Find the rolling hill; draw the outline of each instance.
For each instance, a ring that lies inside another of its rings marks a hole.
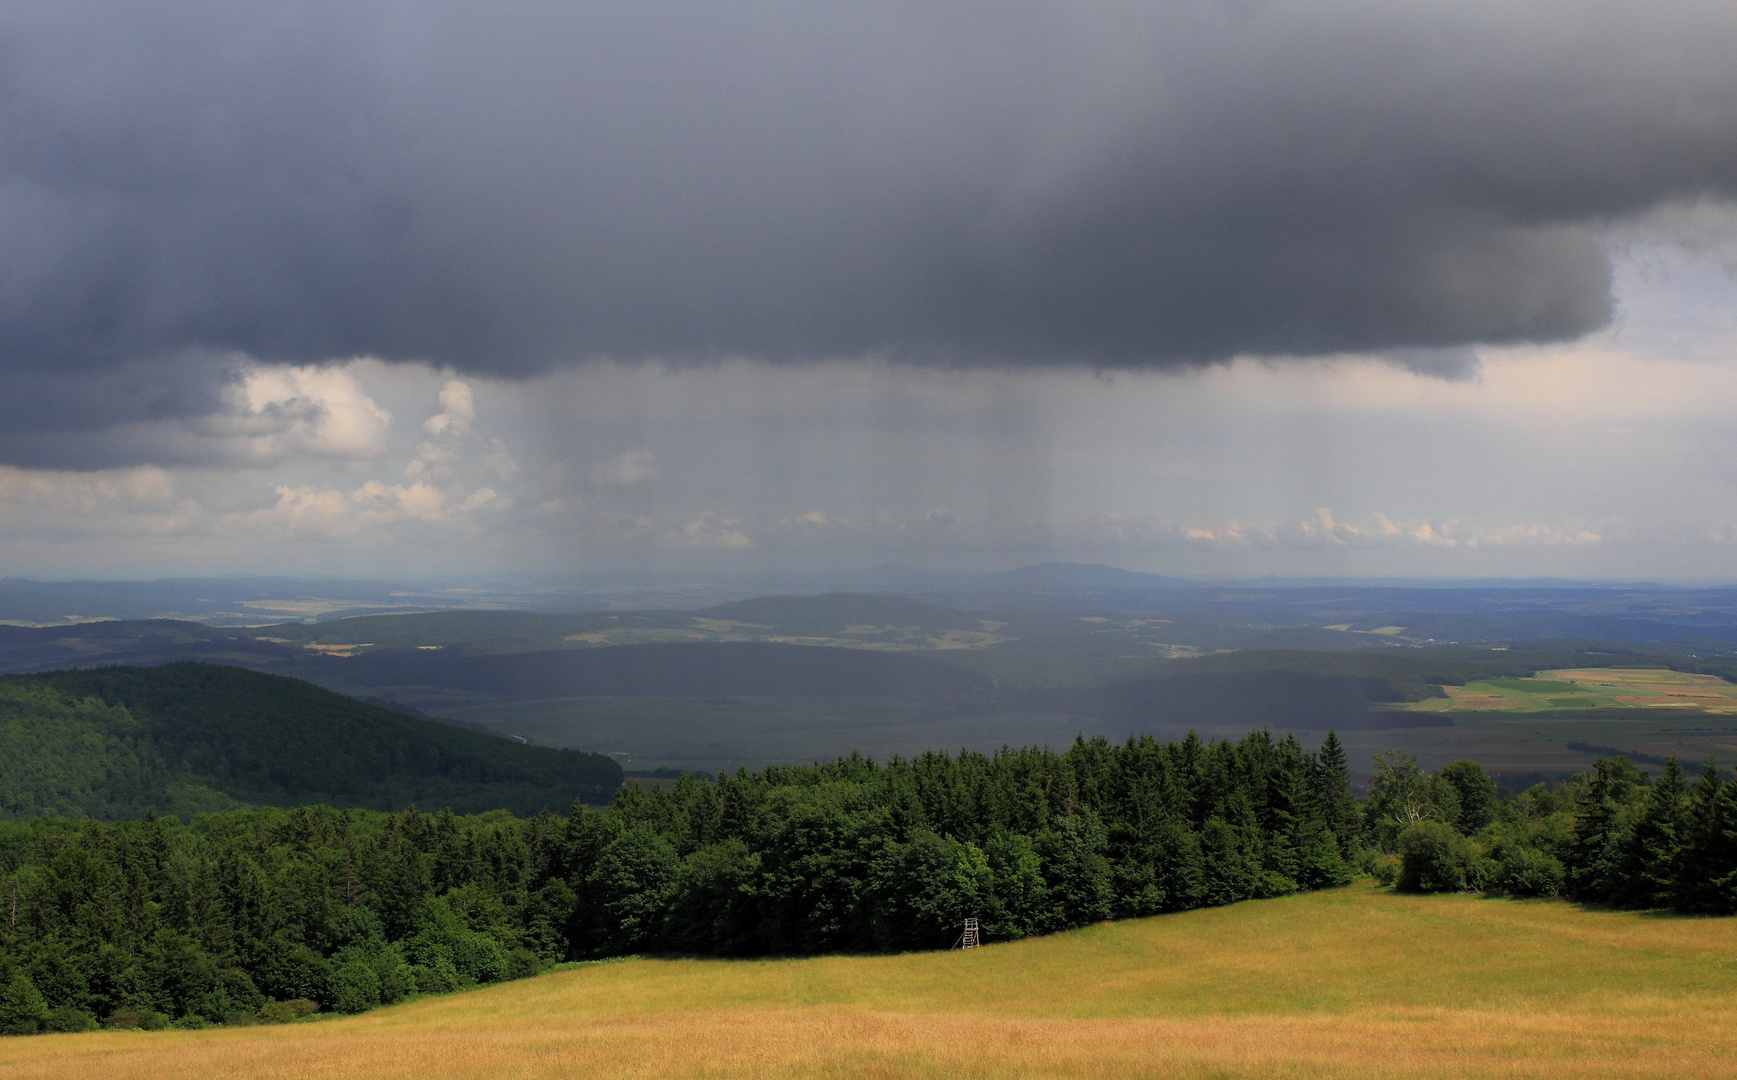
[[[366,704],[300,681],[222,665],[182,662],[147,668],[110,668],[0,678],[0,815],[14,818],[41,815],[127,817],[146,811],[205,811],[238,804],[293,805],[314,803],[382,809],[417,805],[471,812],[502,808],[526,815],[544,809],[565,812],[575,800],[605,803],[622,783],[618,764],[597,754],[524,745]]]

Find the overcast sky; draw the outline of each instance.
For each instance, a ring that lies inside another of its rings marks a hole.
[[[1737,5],[1550,0],[799,3],[58,3],[0,7],[0,576],[852,568],[892,561],[939,569],[997,569],[1053,557],[1188,575],[1498,575],[1737,581]]]

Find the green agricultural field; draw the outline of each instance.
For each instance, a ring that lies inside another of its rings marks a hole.
[[[1683,714],[1737,715],[1737,686],[1714,675],[1688,673],[1658,668],[1586,668],[1543,671],[1532,677],[1487,679],[1468,682],[1463,686],[1445,687],[1446,696],[1410,705],[1413,710],[1444,712],[1488,711],[1547,712],[1569,709],[1669,710]]]
[[[0,1073],[23,1080],[239,1077],[243,1080],[605,1077],[660,1078],[859,1077],[1702,1077],[1737,1074],[1737,921],[1593,911],[1566,903],[1400,895],[1362,883],[1340,890],[1124,922],[972,951],[757,961],[642,959],[588,965],[459,995],[425,999],[351,1018],[242,1029],[45,1036],[0,1041]]]
[[[1582,668],[1541,671],[1535,677],[1487,679],[1444,688],[1447,695],[1396,707],[1403,710],[1440,714],[1452,719],[1453,727],[1407,732],[1401,744],[1435,766],[1459,756],[1475,758],[1493,770],[1515,772],[1551,772],[1581,768],[1609,749],[1656,758],[1675,756],[1690,766],[1711,756],[1727,766],[1737,759],[1737,686],[1716,676],[1646,668]]]

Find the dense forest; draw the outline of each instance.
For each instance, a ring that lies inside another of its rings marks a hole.
[[[599,754],[530,746],[417,718],[345,697],[301,681],[222,665],[182,662],[147,668],[105,668],[0,678],[0,819],[51,816],[137,817],[149,809],[187,813],[256,805],[334,804],[388,810],[417,803],[470,812],[503,807],[522,814],[565,809],[576,800],[602,805],[622,783],[619,765]]]
[[[1480,766],[1459,761],[1430,776],[1405,753],[1384,754],[1364,803],[1352,799],[1343,752],[1331,735],[1316,753],[1258,731],[1236,742],[1079,741],[1064,753],[1031,749],[877,762],[861,758],[701,780],[690,776],[663,790],[622,789],[605,812],[576,805],[568,817],[269,808],[110,822],[42,818],[0,824],[0,1026],[11,1032],[260,1022],[325,1010],[358,1011],[406,997],[531,974],[559,962],[649,952],[735,956],[947,948],[967,915],[980,918],[986,940],[1008,940],[1092,923],[1336,886],[1366,871],[1401,889],[1565,896],[1619,905],[1720,913],[1737,910],[1737,787],[1710,768],[1691,784],[1674,762],[1652,781],[1623,759],[1606,760],[1576,779],[1502,799]]]

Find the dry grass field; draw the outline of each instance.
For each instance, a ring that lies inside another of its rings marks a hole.
[[[576,968],[534,979],[345,1018],[274,1027],[163,1033],[105,1033],[0,1040],[0,1076],[78,1080],[179,1077],[466,1080],[471,1078],[1000,1077],[1705,1077],[1737,1075],[1737,920],[1676,918],[1585,910],[1563,903],[1404,896],[1361,884],[1333,892],[1099,926],[1070,934],[965,952],[766,961],[635,960]]]

